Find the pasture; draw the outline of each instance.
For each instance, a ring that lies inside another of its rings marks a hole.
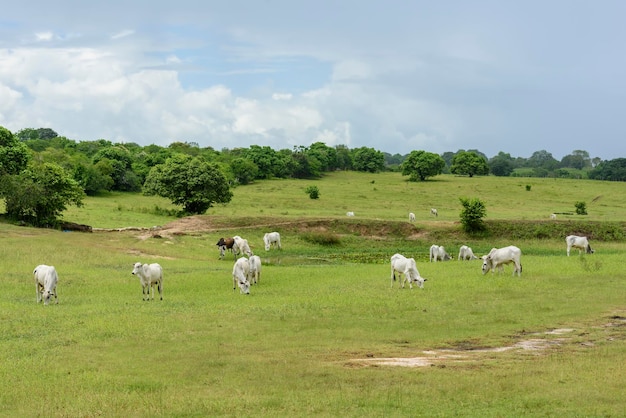
[[[624,241],[592,241],[596,254],[566,257],[564,237],[514,241],[522,250],[523,276],[513,278],[511,265],[501,274],[481,274],[481,261],[456,262],[459,244],[469,244],[480,257],[492,248],[511,244],[509,237],[469,238],[458,231],[459,196],[480,196],[487,204],[487,219],[546,221],[551,212],[572,210],[575,201],[587,201],[589,215],[584,220],[615,223],[626,219],[626,196],[623,184],[547,179],[444,178],[423,184],[408,183],[398,174],[337,173],[317,182],[322,197],[311,201],[303,191],[312,181],[267,181],[236,189],[232,203],[214,208],[205,216],[177,220],[162,214],[168,203],[155,197],[119,194],[87,199],[85,207],[69,209],[65,219],[99,228],[171,226],[157,230],[83,233],[42,230],[0,224],[0,374],[0,416],[402,416],[620,416],[624,414],[626,370],[621,366],[626,352],[626,280],[623,273]],[[229,253],[221,261],[215,244],[221,236],[243,235],[263,261],[263,278],[246,296],[232,289],[233,256]],[[391,288],[389,258],[396,251],[415,258],[420,274],[428,279],[423,289]],[[139,280],[131,272],[136,261],[163,265],[163,301],[143,302]],[[32,269],[41,262],[57,267],[59,305],[37,306]],[[428,263],[428,250],[433,243],[446,246],[454,261]],[[283,250],[264,251],[263,234],[275,230],[281,233]],[[566,225],[581,218],[563,215],[556,222]],[[408,211],[416,213],[416,224],[408,223]],[[428,217],[431,206],[438,208],[438,218]],[[356,217],[346,220],[345,212],[354,210]],[[269,195],[272,202],[260,204]]]

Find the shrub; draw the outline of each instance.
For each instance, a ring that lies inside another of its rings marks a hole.
[[[486,209],[484,204],[480,199],[476,198],[471,199],[465,198],[459,198],[463,208],[460,214],[460,219],[463,229],[467,232],[471,233],[485,230],[485,225],[482,218],[486,215]]]
[[[335,234],[328,232],[310,232],[301,235],[302,239],[310,243],[326,246],[334,246],[340,244],[340,238]]]
[[[581,215],[587,215],[586,204],[585,202],[580,201],[575,203],[576,210],[576,214]]]
[[[306,193],[309,195],[310,199],[318,199],[320,194],[317,186],[309,186],[305,189],[305,193]]]

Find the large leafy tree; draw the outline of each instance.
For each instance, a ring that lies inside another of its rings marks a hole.
[[[26,146],[6,128],[0,126],[0,177],[4,175],[18,174],[25,169],[30,159],[30,154]]]
[[[155,194],[170,199],[173,204],[182,206],[185,214],[202,214],[216,203],[227,203],[231,200],[232,196],[227,180],[216,164],[208,162],[201,158],[182,154],[177,154],[167,160],[165,164],[155,166],[151,170],[144,185],[144,194]]]
[[[452,165],[450,170],[452,174],[465,175],[472,177],[475,175],[485,175],[489,173],[489,167],[486,158],[477,154],[478,153],[467,151],[462,151],[455,155],[452,161]]]
[[[513,172],[514,168],[514,162],[512,157],[507,153],[501,151],[488,162],[491,173],[497,176],[509,176]]]
[[[367,147],[361,147],[352,150],[351,154],[352,156],[352,166],[355,171],[360,171],[376,173],[384,170],[385,166],[384,154],[380,151]]]
[[[8,175],[3,179],[2,192],[5,198],[7,216],[11,219],[42,227],[52,227],[56,226],[63,211],[71,204],[82,206],[82,201],[85,195],[81,186],[61,167],[52,163],[44,163],[30,166],[19,174],[13,175]]]
[[[602,162],[589,172],[589,178],[598,180],[621,181],[626,181],[626,158],[619,158],[611,160]]]
[[[401,171],[402,175],[408,175],[411,181],[424,181],[428,178],[441,174],[445,166],[445,162],[441,156],[437,154],[420,150],[418,151],[412,151],[407,157],[401,165]]]

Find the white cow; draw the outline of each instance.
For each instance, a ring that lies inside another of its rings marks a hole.
[[[550,216],[551,221],[552,220],[556,220],[557,219],[557,215],[554,213],[553,212]]]
[[[424,283],[427,279],[421,277],[416,267],[416,263],[414,258],[406,258],[405,256],[396,253],[391,258],[391,286],[393,289],[393,283],[396,279],[395,274],[397,272],[399,276],[404,275],[401,285],[403,289],[406,281],[408,281],[411,289],[412,289],[412,283],[416,283],[420,288],[424,288]]]
[[[473,260],[478,259],[478,257],[474,255],[474,254],[471,248],[465,245],[462,245],[459,251],[458,260],[464,260],[462,261],[469,260]]]
[[[255,284],[260,283],[261,271],[261,259],[258,255],[254,255],[249,258],[249,282]]]
[[[245,294],[250,294],[250,284],[249,280],[250,270],[250,265],[248,259],[243,257],[236,260],[234,264],[232,273],[233,281],[233,289],[234,291],[238,285],[240,289],[240,293]]]
[[[409,221],[411,222],[415,222],[416,218],[414,213],[410,212],[409,215]]]
[[[247,240],[239,236],[234,236],[233,239],[234,239],[234,243],[232,249],[236,257],[239,254],[245,254],[249,256],[250,256],[254,255],[250,248]]]
[[[430,248],[430,253],[429,258],[430,262],[436,262],[439,260],[444,261],[451,260],[452,258],[445,250],[444,246],[439,246],[434,244]]]
[[[51,296],[55,296],[55,304],[58,304],[58,298],[56,288],[58,281],[58,275],[54,266],[44,265],[38,265],[34,270],[33,273],[36,289],[37,303],[44,301],[44,305],[48,305]]]
[[[575,248],[579,250],[579,255],[581,254],[583,249],[587,254],[593,254],[595,251],[591,248],[589,243],[587,237],[583,236],[570,235],[565,238],[567,245],[567,256],[569,256],[571,248]]]
[[[142,293],[144,301],[154,300],[154,286],[156,285],[160,296],[160,300],[163,300],[162,294],[163,292],[163,271],[161,266],[157,263],[147,264],[143,264],[140,262],[136,262],[133,267],[131,274],[138,276],[142,287]]]
[[[272,245],[273,245],[279,249],[282,249],[281,244],[280,234],[277,232],[272,232],[264,234],[263,240],[265,245],[265,251],[269,251]]]
[[[508,246],[498,249],[494,248],[486,255],[482,256],[483,263],[482,266],[482,271],[484,275],[490,270],[495,271],[496,267],[501,272],[503,272],[503,265],[512,263],[516,266],[513,271],[513,276],[517,272],[519,277],[521,277],[522,268],[521,261],[521,250],[515,246]]]
[[[435,216],[436,217],[438,216],[438,212],[437,209],[433,208],[431,208],[430,211],[431,215]]]
[[[352,211],[350,211],[346,213],[346,216],[350,217],[354,217],[355,215],[356,214]]]

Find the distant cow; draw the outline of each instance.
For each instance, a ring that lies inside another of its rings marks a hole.
[[[436,217],[438,216],[438,212],[437,209],[433,208],[431,208],[430,211],[431,215],[435,216]]]
[[[234,291],[238,285],[240,289],[240,293],[245,294],[250,294],[250,283],[249,281],[250,267],[248,259],[243,257],[236,260],[234,264],[232,272],[233,282],[233,289]]]
[[[232,249],[235,241],[232,237],[224,238],[222,236],[216,244],[218,247],[220,251],[220,259],[224,259],[222,258],[224,257],[226,250],[234,251]]]
[[[58,298],[56,288],[58,281],[58,275],[54,266],[44,265],[43,264],[38,266],[34,269],[33,273],[36,289],[37,303],[44,301],[44,305],[48,305],[51,296],[54,296],[55,300],[55,304],[58,304]]]
[[[346,216],[350,217],[354,217],[355,215],[355,213],[351,211],[350,211],[346,213]]]
[[[521,277],[522,268],[521,261],[521,250],[515,246],[508,246],[500,249],[494,248],[486,255],[482,257],[483,262],[482,269],[483,274],[485,274],[490,270],[495,271],[496,267],[501,273],[503,270],[503,265],[513,263],[515,267],[513,271],[513,276],[517,272],[519,277]]]
[[[571,248],[575,248],[579,250],[579,255],[581,254],[583,249],[587,254],[591,254],[595,252],[590,246],[587,237],[583,236],[570,235],[566,237],[567,249],[567,256],[569,256]]]
[[[474,255],[474,254],[471,248],[465,245],[462,245],[459,251],[458,260],[464,260],[462,261],[469,260],[473,260],[478,259],[478,257]]]
[[[416,218],[414,213],[410,212],[409,215],[409,221],[411,222],[415,222]]]
[[[278,248],[278,249],[282,249],[281,244],[280,233],[276,232],[265,233],[263,239],[266,251],[269,251],[272,246],[274,246]]]
[[[234,243],[232,249],[235,256],[236,257],[240,254],[245,254],[248,256],[252,256],[253,254],[249,246],[247,239],[245,239],[239,236],[234,236],[233,239],[234,239]]]
[[[132,274],[139,277],[142,288],[143,301],[154,300],[154,287],[156,284],[159,294],[161,300],[163,299],[162,295],[163,291],[163,273],[162,268],[158,263],[148,264],[143,264],[140,262],[136,262],[133,266]]]
[[[412,283],[416,283],[422,289],[427,278],[422,278],[417,270],[415,260],[412,258],[407,258],[400,254],[394,254],[391,258],[391,286],[393,289],[393,283],[396,279],[396,271],[398,274],[398,280],[400,280],[400,275],[404,275],[401,285],[403,289],[406,281],[408,281],[411,289],[412,289]]]
[[[249,279],[250,283],[256,284],[260,282],[261,272],[261,259],[258,255],[254,255],[249,258]]]
[[[429,258],[430,262],[437,262],[438,260],[445,261],[451,260],[452,258],[445,250],[444,246],[433,245],[430,247]]]
[[[552,220],[556,220],[557,219],[557,215],[554,213],[553,212],[550,216],[551,221]]]

